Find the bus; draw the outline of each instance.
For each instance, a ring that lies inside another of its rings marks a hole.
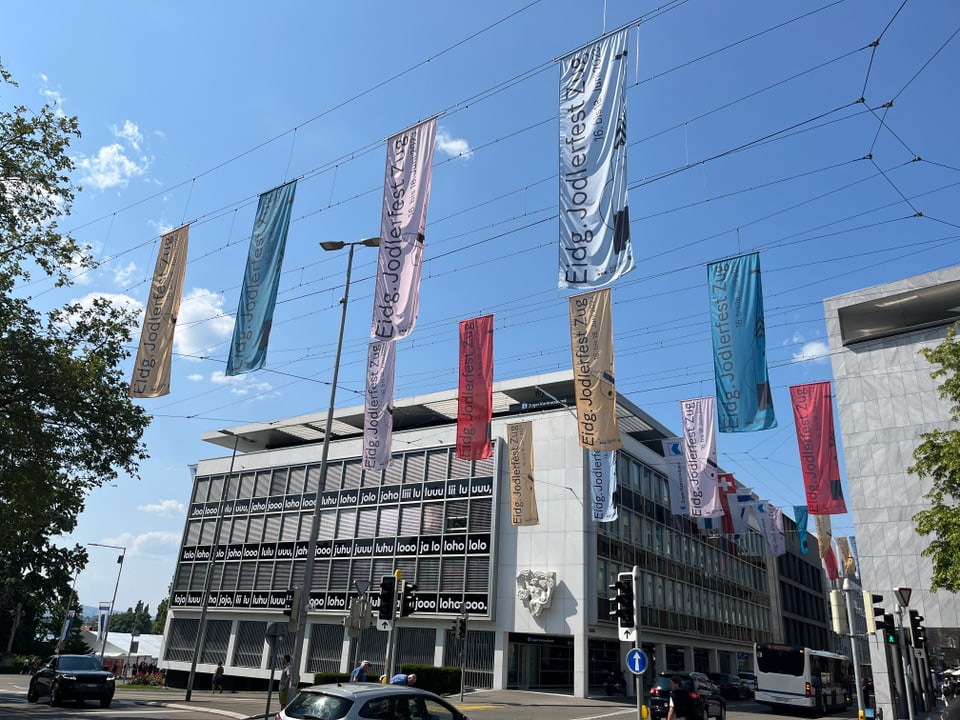
[[[846,709],[852,702],[852,695],[855,691],[854,669],[851,660],[843,655],[797,646],[769,643],[759,643],[754,646],[757,678],[756,702],[787,711],[792,710],[820,715],[830,712]]]

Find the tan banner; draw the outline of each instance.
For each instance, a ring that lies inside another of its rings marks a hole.
[[[534,484],[534,467],[532,422],[510,423],[507,428],[509,473],[511,498],[511,518],[513,526],[528,526],[539,525]]]
[[[837,547],[840,555],[840,560],[842,564],[843,574],[847,576],[856,576],[856,565],[847,537],[838,537],[836,540]]]
[[[607,288],[573,296],[569,300],[571,343],[579,441],[581,448],[597,451],[621,450],[622,444],[617,423],[610,290]]]
[[[836,555],[833,549],[832,526],[830,515],[816,515],[815,518],[817,535],[820,555],[822,559],[827,573],[828,579],[836,581],[839,577],[839,570]]]
[[[163,396],[170,392],[171,361],[175,328],[182,295],[187,254],[189,225],[185,225],[162,236],[149,296],[146,305],[140,341],[128,395],[133,398],[149,398]]]

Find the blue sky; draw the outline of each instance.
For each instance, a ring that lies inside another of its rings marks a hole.
[[[761,496],[788,509],[804,502],[788,386],[832,378],[825,342],[823,298],[951,265],[960,257],[956,72],[960,64],[960,5],[947,2],[852,0],[783,3],[692,0],[493,0],[483,3],[422,2],[134,3],[107,0],[96,4],[19,3],[6,9],[0,33],[3,62],[21,88],[2,87],[2,105],[55,103],[79,120],[84,136],[71,147],[83,191],[63,224],[102,264],[64,292],[41,282],[27,288],[40,306],[104,293],[143,307],[161,232],[193,221],[170,396],[142,402],[153,415],[140,481],[126,479],[91,494],[72,540],[128,547],[117,598],[120,609],[142,599],[155,609],[170,581],[190,491],[189,464],[221,453],[200,441],[201,432],[327,409],[347,253],[323,253],[320,240],[352,240],[378,234],[386,137],[434,113],[440,116],[417,329],[398,346],[396,396],[400,397],[456,387],[458,321],[493,312],[496,380],[570,368],[566,292],[557,289],[557,58],[621,25],[642,23],[631,31],[627,105],[629,199],[636,269],[613,287],[617,388],[668,426],[679,431],[679,400],[714,394],[705,264],[751,250],[761,252],[770,374],[780,427],[761,433],[718,436],[720,464]],[[223,375],[258,193],[300,176],[266,368],[230,379]],[[337,405],[361,405],[376,252],[360,247],[356,253]],[[117,570],[115,551],[94,547],[76,585],[84,604],[110,599]],[[852,533],[850,517],[838,517],[835,535]]]

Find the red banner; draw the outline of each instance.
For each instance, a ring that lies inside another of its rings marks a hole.
[[[493,315],[488,315],[460,322],[460,362],[457,427],[456,457],[463,460],[477,460],[492,457],[491,431],[493,368]]]
[[[847,510],[842,491],[834,429],[831,389],[829,381],[790,387],[791,397],[808,510],[811,515],[845,514]]]
[[[734,476],[728,473],[720,473],[718,476],[718,485],[720,492],[720,502],[723,509],[723,515],[721,519],[722,531],[724,535],[733,536],[736,532],[730,499],[732,496],[737,512],[739,512],[739,506],[736,502],[737,491]]]

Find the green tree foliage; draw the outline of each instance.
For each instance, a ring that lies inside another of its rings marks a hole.
[[[165,626],[169,604],[169,595],[158,604],[157,614],[149,632],[152,634],[163,634]]]
[[[143,601],[138,601],[135,608],[130,608],[125,612],[113,614],[110,620],[109,627],[109,632],[118,632],[142,634],[151,633],[152,619],[148,605],[144,605]]]
[[[960,590],[960,530],[960,430],[956,427],[960,422],[960,345],[954,335],[959,324],[948,330],[945,340],[935,348],[926,348],[920,351],[928,361],[938,367],[930,373],[932,378],[942,381],[939,387],[939,396],[950,403],[950,416],[954,427],[947,429],[936,429],[921,435],[922,442],[914,451],[914,463],[907,471],[932,482],[932,489],[924,496],[933,506],[914,515],[917,532],[923,536],[933,535],[930,545],[923,551],[923,556],[933,557],[933,576],[931,586],[933,590],[944,589],[953,592]]]
[[[82,546],[61,547],[52,540],[73,530],[89,492],[123,474],[137,478],[140,461],[147,457],[141,438],[150,418],[127,397],[128,381],[120,372],[136,321],[130,312],[102,300],[86,307],[74,304],[40,310],[30,295],[32,277],[47,278],[60,287],[70,286],[72,273],[96,267],[87,250],[58,229],[58,219],[69,214],[77,188],[69,177],[75,165],[68,154],[69,142],[80,135],[77,118],[62,116],[52,104],[33,111],[23,105],[10,105],[3,101],[17,86],[0,62],[0,528],[0,651],[13,649],[11,641],[26,642],[36,636],[41,620],[68,596],[71,578],[86,564],[87,554]]]

